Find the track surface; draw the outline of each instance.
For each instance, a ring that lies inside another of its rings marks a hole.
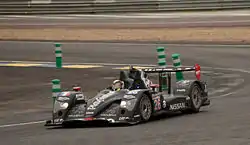
[[[226,26],[230,27],[235,26],[249,26],[250,22],[250,16],[249,11],[237,11],[229,12],[224,12],[197,13],[185,13],[149,14],[138,14],[100,15],[73,15],[37,16],[0,16],[0,28],[4,28],[8,27],[13,28],[36,28],[46,27],[50,28],[53,27],[57,28],[61,27],[90,28],[153,28],[176,27],[211,27],[218,26],[216,27]]]
[[[187,145],[245,145],[250,144],[250,126],[249,99],[250,63],[247,59],[250,55],[249,49],[235,46],[201,46],[197,45],[145,44],[123,44],[99,43],[95,44],[89,43],[65,43],[63,46],[63,54],[64,62],[99,63],[110,63],[101,68],[81,69],[72,69],[56,70],[52,68],[42,68],[0,67],[0,74],[1,78],[0,87],[1,98],[0,109],[0,134],[2,144],[14,145],[45,144],[60,144],[64,145],[97,144],[123,145],[127,144],[138,145],[156,145],[160,144]],[[174,53],[181,53],[182,65],[192,65],[197,62],[203,67],[214,67],[211,69],[207,68],[203,68],[204,71],[211,71],[211,73],[205,73],[202,77],[208,80],[211,91],[227,88],[227,90],[220,92],[216,92],[211,95],[212,99],[212,106],[204,109],[200,114],[170,117],[160,117],[155,119],[148,123],[130,127],[116,127],[63,129],[46,129],[42,124],[12,125],[17,123],[35,121],[47,119],[50,115],[50,83],[51,79],[58,78],[62,80],[64,89],[74,83],[80,83],[83,87],[88,95],[93,95],[95,90],[103,88],[110,84],[114,77],[118,75],[119,71],[112,69],[120,63],[153,64],[157,63],[156,50],[156,46],[167,46],[168,64],[171,62],[170,54]],[[6,42],[1,42],[0,47],[0,60],[39,61],[54,61],[53,47],[52,43]],[[2,126],[6,124],[13,124],[8,126]],[[110,65],[115,62],[117,65]]]

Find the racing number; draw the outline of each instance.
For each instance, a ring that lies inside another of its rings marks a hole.
[[[154,110],[160,110],[161,108],[161,104],[160,97],[158,96],[154,98]]]

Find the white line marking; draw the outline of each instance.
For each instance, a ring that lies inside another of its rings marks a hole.
[[[11,19],[17,18],[21,18],[19,19],[24,18],[33,18],[38,19],[36,18],[43,19],[75,19],[78,17],[74,17],[60,16],[24,16],[14,15],[12,16],[2,16],[2,19],[6,19],[13,18]],[[1,15],[0,17],[1,19]],[[82,19],[84,19],[83,17]]]
[[[34,4],[50,4],[51,2],[51,0],[31,0],[31,2],[29,3]]]
[[[213,96],[213,95],[218,93],[222,93],[230,89],[231,88],[224,88],[220,89],[214,89],[214,91],[208,94],[211,96]]]
[[[11,19],[16,19],[14,18],[9,17],[9,18],[4,17],[0,17],[0,19],[6,19],[10,20]]]
[[[225,85],[223,86],[235,87],[233,86],[238,86],[240,84],[244,83],[244,79],[237,79],[232,82],[224,84],[220,84],[221,86]]]
[[[56,16],[52,15],[37,15],[33,16],[17,15],[12,16],[6,15],[1,17],[23,18],[32,18],[51,19],[74,19],[78,17],[83,19],[88,17],[93,18],[102,18],[100,19],[107,18],[172,18],[191,17],[202,17],[227,16],[225,17],[232,16],[249,16],[250,14],[248,11],[240,11],[238,12],[213,12],[195,13],[175,13],[171,14],[167,13],[160,13],[162,14],[156,13],[151,13],[139,14],[141,13],[125,14],[116,15],[110,14],[100,15],[82,14],[73,14]]]
[[[223,98],[230,95],[238,93],[236,92],[229,92],[231,93],[223,94],[223,95],[208,97],[211,99],[216,99]]]
[[[20,123],[12,124],[0,125],[0,128],[13,127],[17,126],[21,126],[35,124],[45,123],[46,120],[42,120],[40,121],[36,121],[30,122]]]

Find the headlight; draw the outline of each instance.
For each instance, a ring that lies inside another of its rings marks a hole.
[[[125,101],[121,101],[120,107],[125,108],[126,108],[127,102]]]
[[[68,103],[61,103],[60,105],[62,109],[64,109],[68,108]]]
[[[133,109],[136,102],[136,99],[130,99],[132,100],[121,101],[120,106],[121,108],[125,108],[129,110],[130,111]]]
[[[60,102],[56,101],[54,107],[54,112],[58,112],[56,111],[67,109],[69,105],[67,102]]]

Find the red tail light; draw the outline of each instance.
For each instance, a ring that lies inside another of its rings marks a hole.
[[[84,118],[84,120],[89,121],[94,120],[94,118],[92,117],[87,117],[89,118]]]
[[[201,69],[199,64],[195,64],[195,75],[198,80],[200,80],[201,76]]]

